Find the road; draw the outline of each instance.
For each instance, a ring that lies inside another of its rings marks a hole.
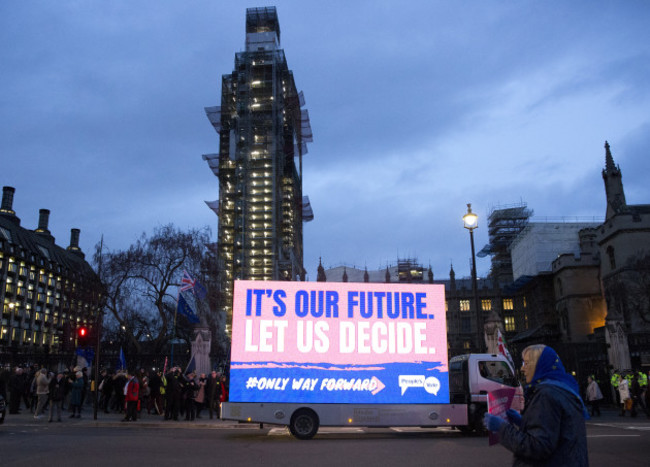
[[[276,466],[419,466],[441,465],[448,466],[496,466],[511,465],[511,454],[500,446],[488,447],[486,438],[461,436],[459,432],[447,429],[392,428],[371,429],[365,428],[322,428],[313,440],[301,441],[292,437],[285,428],[268,426],[261,429],[256,425],[237,425],[232,423],[150,422],[145,419],[134,423],[102,422],[49,423],[29,417],[23,423],[12,423],[11,419],[0,428],[0,466],[25,466],[44,465],[48,467],[65,466],[169,466],[173,465]],[[650,421],[645,418],[623,419],[612,416],[588,422],[589,457],[592,466],[647,466],[650,441]]]

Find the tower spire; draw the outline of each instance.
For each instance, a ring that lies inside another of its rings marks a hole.
[[[605,169],[601,172],[605,185],[607,206],[606,211],[606,220],[625,210],[626,203],[622,180],[622,175],[619,167],[615,163],[610,148],[609,143],[606,141],[604,146],[606,151],[606,162]]]
[[[605,141],[605,145],[604,146],[606,150],[606,166],[605,171],[609,173],[611,173],[618,169],[617,168],[615,164],[613,159],[608,141]]]

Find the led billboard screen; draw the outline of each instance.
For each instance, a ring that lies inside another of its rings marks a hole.
[[[372,403],[383,404],[418,403],[449,403],[445,302],[443,285],[422,284],[235,281],[234,293],[230,382],[230,402]]]

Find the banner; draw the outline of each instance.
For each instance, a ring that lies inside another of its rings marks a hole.
[[[449,403],[449,394],[444,285],[407,284],[235,281],[234,292],[230,381],[230,401],[239,402],[381,403],[385,404],[414,403]]]
[[[501,418],[507,420],[506,412],[512,405],[516,390],[516,388],[502,388],[488,393],[488,411],[490,414]],[[499,434],[495,432],[489,432],[489,446],[499,443]]]

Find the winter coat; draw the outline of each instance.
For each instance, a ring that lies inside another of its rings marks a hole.
[[[621,403],[628,399],[630,399],[630,394],[629,387],[628,383],[626,379],[621,379],[621,380],[618,387]]]
[[[133,402],[138,401],[139,397],[139,383],[136,377],[132,377],[128,382],[124,391],[125,401],[129,402],[129,401]]]
[[[589,401],[595,401],[603,399],[603,395],[598,385],[595,380],[594,382],[593,380],[589,384],[586,391],[586,399]]]
[[[588,466],[588,455],[586,439],[586,429],[582,401],[568,391],[555,385],[540,383],[536,387],[522,415],[522,422],[519,429],[512,424],[506,423],[499,430],[501,444],[514,453],[513,466]]]
[[[81,378],[76,378],[72,385],[70,400],[70,406],[81,406],[82,402],[82,395],[84,387],[84,381],[83,377],[79,377]]]
[[[53,401],[62,401],[65,396],[65,391],[66,381],[64,377],[58,380],[56,376],[51,379],[49,385],[49,389],[50,399]]]
[[[45,373],[39,372],[35,378],[36,394],[41,394],[41,395],[49,393],[49,386],[50,380]]]

